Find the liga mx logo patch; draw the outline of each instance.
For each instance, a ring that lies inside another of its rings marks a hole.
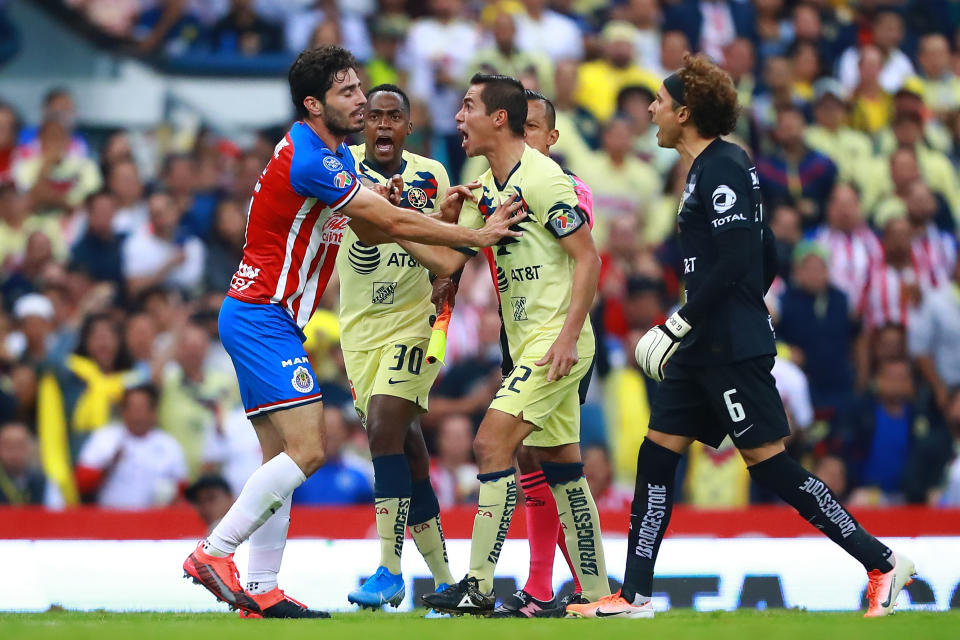
[[[336,174],[333,180],[334,184],[338,189],[342,189],[349,186],[353,184],[354,178],[348,171],[344,170]]]
[[[301,393],[307,393],[313,390],[314,386],[314,379],[305,366],[299,366],[293,371],[292,385],[295,390]]]
[[[407,195],[407,199],[411,207],[418,209],[422,209],[427,205],[428,199],[426,192],[421,187],[412,187],[408,189]]]

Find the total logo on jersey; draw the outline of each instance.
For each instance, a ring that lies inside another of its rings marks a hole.
[[[717,219],[711,220],[711,223],[714,228],[719,228],[730,222],[739,220],[740,221],[745,221],[747,220],[742,214],[736,213]]]

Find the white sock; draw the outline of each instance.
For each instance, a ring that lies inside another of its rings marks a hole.
[[[278,586],[278,575],[286,542],[290,520],[291,498],[288,497],[277,511],[258,529],[249,537],[249,557],[247,577],[247,591],[257,595],[269,592]]]
[[[238,545],[245,540],[276,512],[306,478],[299,466],[285,453],[281,453],[264,464],[250,476],[240,494],[230,509],[207,538],[207,546],[226,554],[234,553]]]

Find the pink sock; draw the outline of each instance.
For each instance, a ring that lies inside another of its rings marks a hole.
[[[558,533],[557,546],[559,547],[571,573],[575,586],[575,592],[578,593],[582,592],[582,588],[572,562],[566,545],[565,532],[562,526],[561,526]]]
[[[530,564],[529,575],[524,590],[538,600],[549,600],[553,598],[552,575],[555,553],[555,545],[561,530],[555,499],[542,471],[538,471],[519,477],[525,498],[526,521],[530,552]]]

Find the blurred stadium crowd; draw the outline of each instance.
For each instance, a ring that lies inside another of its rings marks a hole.
[[[703,51],[725,66],[739,89],[743,110],[735,137],[756,159],[768,218],[777,238],[781,273],[767,297],[780,349],[774,373],[793,427],[790,449],[850,503],[960,505],[960,279],[956,233],[960,210],[960,5],[944,1],[762,0],[534,0],[406,2],[402,0],[61,0],[55,4],[124,53],[176,58],[195,68],[225,63],[235,72],[262,72],[264,60],[288,64],[298,50],[323,43],[342,43],[362,61],[368,85],[395,81],[415,98],[409,149],[444,161],[454,182],[473,178],[485,167],[463,157],[453,119],[467,78],[478,69],[512,74],[555,101],[560,138],[555,156],[592,187],[604,269],[592,316],[600,347],[592,391],[582,414],[587,475],[601,508],[627,508],[637,449],[645,431],[653,385],[632,362],[635,340],[676,306],[684,278],[673,225],[687,175],[675,152],[658,148],[647,110],[660,81],[688,50]],[[232,366],[217,338],[217,310],[241,255],[248,198],[283,129],[264,131],[244,147],[208,128],[184,138],[160,122],[156,131],[122,131],[92,137],[78,121],[70,92],[49,89],[41,114],[0,110],[0,504],[101,505],[142,509],[180,500],[187,483],[236,491],[259,461],[258,444],[241,408]],[[468,264],[450,331],[448,360],[422,422],[435,459],[432,477],[443,506],[474,500],[478,484],[471,461],[471,433],[500,383],[499,319],[486,265]],[[328,464],[294,494],[298,504],[348,504],[372,501],[372,473],[339,351],[335,282],[305,333],[327,406]],[[705,507],[733,507],[772,499],[752,489],[743,463],[728,442],[718,451],[695,445],[683,466],[682,502]]]

